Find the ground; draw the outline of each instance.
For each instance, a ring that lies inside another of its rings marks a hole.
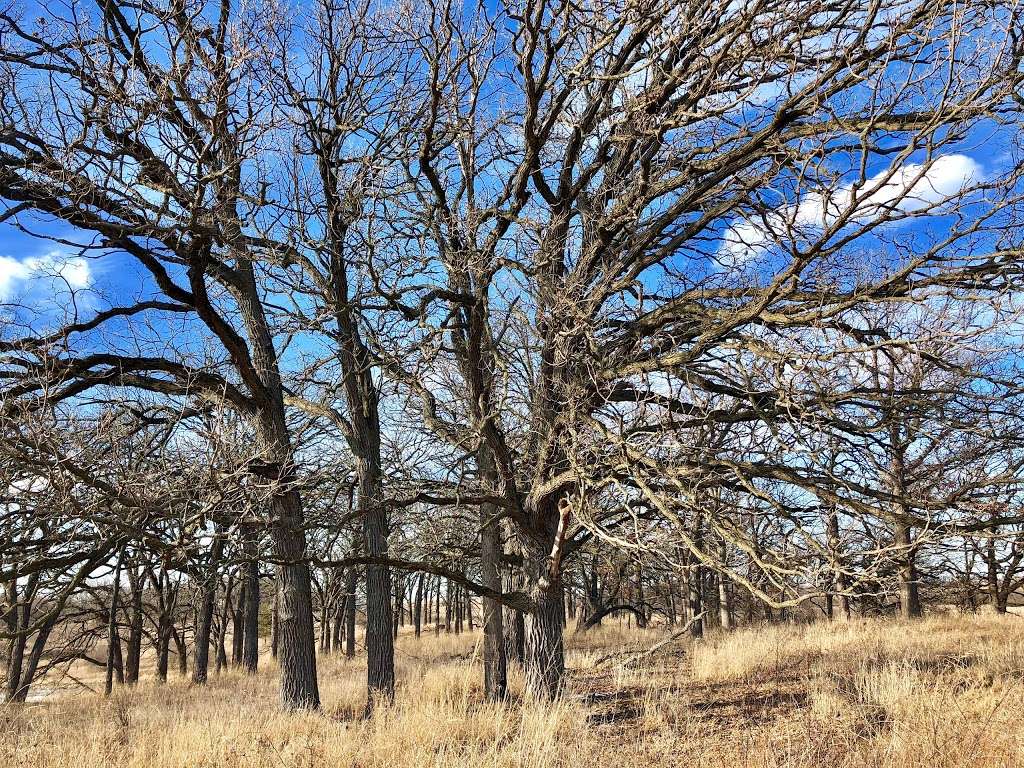
[[[613,623],[583,636],[568,635],[569,686],[566,696],[553,706],[524,701],[518,677],[513,701],[504,708],[484,703],[481,696],[480,634],[401,636],[396,649],[397,702],[368,721],[359,718],[364,699],[365,662],[325,656],[319,660],[323,712],[286,715],[277,709],[276,670],[270,659],[261,659],[261,673],[250,678],[233,671],[212,679],[204,690],[178,678],[163,687],[147,681],[108,700],[91,693],[60,693],[21,708],[0,708],[0,766],[167,768],[269,768],[457,766],[461,768],[520,766],[712,767],[746,768],[776,766],[882,768],[1006,767],[1024,765],[1024,617],[948,614],[910,623],[878,619],[829,624],[753,627],[690,642],[669,643],[653,654],[627,653],[651,648],[667,636],[664,629],[636,630]]]

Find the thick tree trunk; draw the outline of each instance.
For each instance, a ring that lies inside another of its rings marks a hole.
[[[507,660],[505,648],[503,617],[503,605],[485,596],[483,603],[484,694],[486,698],[497,701],[504,700],[507,695]],[[497,592],[502,592],[501,558],[503,551],[501,528],[497,506],[489,504],[480,504],[481,546],[481,579],[484,586]],[[489,455],[480,455],[479,460],[481,474],[495,484],[493,466]]]
[[[290,434],[285,415],[283,390],[273,338],[260,299],[252,264],[240,258],[235,268],[240,289],[238,303],[250,341],[253,362],[263,386],[258,422],[260,440],[265,450],[266,464],[260,468],[261,475],[278,484],[271,499],[269,534],[273,543],[273,553],[280,563],[278,589],[280,605],[279,665],[281,672],[280,696],[284,709],[316,709],[320,704],[316,667],[311,578],[307,557],[302,498],[293,485],[294,471]]]
[[[563,639],[562,585],[560,581],[546,588],[532,589],[530,594],[537,603],[537,611],[525,616],[526,644],[524,664],[528,691],[536,698],[553,699],[561,693],[565,669]]]
[[[279,569],[279,662],[281,670],[281,702],[286,709],[318,708],[320,704],[316,666],[312,603],[311,577],[308,563],[304,561],[306,543],[303,529],[291,530],[283,526],[274,528],[276,554],[283,562]],[[275,497],[275,505],[283,508],[276,517],[282,520],[302,521],[301,500],[297,491],[291,490]]]
[[[244,636],[241,661],[243,669],[250,674],[254,674],[258,669],[259,618],[260,596],[259,561],[254,559],[245,563],[244,616],[243,628]]]
[[[551,544],[523,536],[521,542],[528,593],[536,605],[536,609],[525,618],[525,653],[524,668],[528,693],[539,699],[553,699],[560,694],[564,678],[565,665],[563,639],[564,617],[564,604],[563,585],[559,574],[552,571],[548,556]]]
[[[916,565],[916,549],[913,543],[913,534],[910,526],[902,523],[896,523],[896,543],[900,550],[900,560],[898,572],[901,616],[906,619],[918,618],[922,615],[922,611],[919,594],[918,579]]]
[[[394,696],[394,639],[392,631],[391,578],[390,567],[370,563],[366,568],[366,623],[365,644],[367,652],[367,714],[371,713],[378,700],[391,701]],[[357,461],[357,474],[359,478],[359,507],[363,514],[364,550],[370,557],[388,557],[388,527],[386,511],[381,504],[379,462]],[[375,451],[368,451],[368,455],[379,460],[379,448]]]

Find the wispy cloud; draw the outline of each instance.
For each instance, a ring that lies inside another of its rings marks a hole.
[[[89,288],[94,280],[89,261],[79,257],[69,257],[56,250],[44,256],[18,259],[0,255],[0,301],[9,301],[17,297],[30,298],[37,296],[51,298],[56,294],[69,290],[81,290]]]
[[[862,185],[846,184],[831,190],[805,194],[799,202],[759,218],[739,221],[730,226],[722,238],[719,255],[742,261],[758,256],[777,242],[784,242],[794,234],[811,237],[832,226],[842,217],[847,217],[850,223],[865,224],[897,214],[911,214],[932,208],[959,195],[984,179],[985,174],[980,164],[966,155],[952,154],[937,158],[926,164],[909,163],[897,169],[888,169],[869,178]]]

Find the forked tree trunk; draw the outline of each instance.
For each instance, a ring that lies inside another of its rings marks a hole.
[[[123,564],[124,550],[123,545],[119,552],[114,574],[114,580],[111,586],[111,596],[110,605],[108,610],[107,653],[104,686],[104,696],[110,696],[113,689],[115,653],[115,645],[119,648],[120,640],[117,630],[117,615],[119,599],[121,574]]]
[[[4,697],[4,702],[17,702],[22,674],[27,635],[21,630],[29,625],[30,609],[27,596],[20,598],[25,601],[19,604],[19,592],[16,576],[6,584],[6,599],[9,609],[5,618],[8,631],[15,636],[9,642],[6,675],[6,685]],[[29,594],[26,588],[25,595]]]
[[[144,571],[140,570],[137,575],[133,566],[128,571],[128,578],[131,595],[131,601],[129,625],[125,664],[125,681],[128,686],[138,683],[141,661],[141,655],[143,635],[143,609]]]
[[[200,685],[205,684],[208,679],[209,653],[217,589],[219,581],[219,563],[224,545],[224,541],[215,528],[213,542],[211,546],[208,569],[203,582],[195,635],[195,647],[192,678],[193,683]]]
[[[187,655],[187,645],[184,639],[183,633],[179,633],[177,629],[172,622],[172,638],[175,643],[176,653],[178,660],[179,673],[183,676],[188,676]]]
[[[23,703],[27,700],[31,685],[35,678],[49,637],[59,618],[59,614],[55,614],[40,627],[33,642],[33,646],[23,670],[21,682],[15,698],[16,702]],[[115,671],[118,667],[118,661],[115,656]],[[123,685],[123,673],[118,679]],[[119,642],[114,648],[119,648]]]

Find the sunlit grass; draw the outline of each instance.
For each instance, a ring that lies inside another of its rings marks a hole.
[[[692,647],[685,640],[649,657],[615,652],[648,648],[664,636],[663,629],[631,630],[614,623],[581,636],[567,635],[570,676],[568,694],[555,705],[524,701],[520,676],[512,674],[513,701],[505,707],[486,704],[481,694],[479,633],[400,638],[396,656],[398,687],[395,704],[368,720],[360,718],[365,698],[365,663],[331,656],[319,659],[322,712],[285,715],[277,707],[277,669],[268,657],[255,677],[227,671],[200,689],[175,676],[165,687],[146,681],[107,700],[90,693],[62,694],[25,707],[0,710],[0,766],[248,767],[371,766],[634,766],[828,766],[921,768],[1024,765],[1024,749],[1019,742],[1024,718],[1024,618],[948,615],[911,624],[880,620],[746,628],[727,635],[711,635]]]

